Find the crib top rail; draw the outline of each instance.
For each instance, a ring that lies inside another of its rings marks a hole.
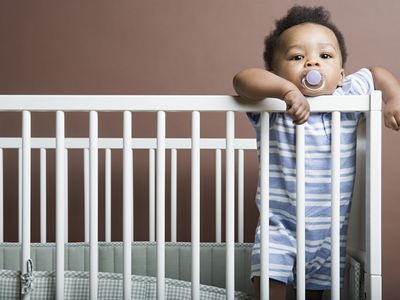
[[[216,95],[0,95],[0,111],[21,111],[23,110],[44,112],[53,111],[136,111],[140,112],[165,111],[169,112],[190,111],[213,111],[262,112],[260,111],[280,112],[286,110],[286,104],[279,99],[269,98],[260,101],[252,102],[246,101],[238,96]],[[381,110],[380,95],[380,91],[375,91],[369,96],[322,96],[308,99],[310,104],[310,109],[312,112],[351,111],[360,111]]]

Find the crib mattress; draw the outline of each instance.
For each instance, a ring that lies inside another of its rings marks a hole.
[[[191,270],[191,243],[166,243],[165,251],[166,293],[167,299],[190,299],[191,290],[190,286]],[[211,243],[202,243],[200,249],[201,268],[200,266],[201,299],[225,299],[225,244]],[[156,299],[156,244],[149,242],[133,242],[132,247],[132,299]],[[65,247],[65,299],[88,299],[89,283],[89,245],[85,243],[67,243]],[[123,246],[121,242],[106,243],[99,242],[99,299],[122,299]],[[34,269],[34,290],[30,299],[54,299],[55,291],[55,273],[56,251],[54,242],[43,244],[35,243],[30,245]],[[20,292],[20,243],[0,243],[0,299],[17,299]],[[236,299],[252,299],[253,289],[250,279],[250,260],[252,244],[235,244],[235,279]],[[348,256],[346,264],[346,272],[345,287],[342,294],[344,299],[359,300],[362,294],[362,267],[360,263]]]
[[[168,299],[190,299],[191,261],[191,243],[165,243],[165,253],[166,291]],[[202,243],[200,249],[200,257],[201,261],[200,276],[202,299],[225,299],[225,244],[211,243]],[[156,243],[148,242],[133,242],[132,247],[132,283],[136,294],[132,294],[133,299],[155,299],[156,256]],[[89,245],[85,243],[67,243],[65,247],[65,255],[66,299],[87,299],[89,262]],[[114,299],[107,296],[100,296],[103,287],[105,292],[112,290],[112,294],[122,295],[123,250],[123,243],[119,242],[108,243],[100,242],[99,247],[99,299]],[[35,243],[30,245],[35,277],[34,281],[36,293],[40,294],[37,299],[52,299],[50,295],[44,298],[43,293],[54,295],[55,281],[54,273],[56,260],[56,251],[54,242],[43,244]],[[3,297],[4,293],[20,292],[19,284],[20,266],[20,243],[0,243],[0,299],[10,299],[9,294]],[[250,277],[250,258],[252,244],[235,244],[235,287],[238,299],[248,299],[253,292]],[[68,293],[77,293],[76,290],[85,295],[80,298],[74,294],[70,297]],[[183,294],[178,297],[172,296],[178,292]],[[4,285],[11,288],[4,289]],[[122,299],[119,295],[116,299]]]
[[[77,271],[65,271],[65,286],[64,293],[65,299],[82,300],[89,299],[89,273]],[[123,279],[122,274],[116,273],[98,273],[98,299],[111,300],[123,299]],[[33,289],[30,293],[31,300],[46,300],[55,299],[55,272],[37,271],[33,273],[34,279]],[[0,299],[19,299],[20,291],[20,274],[18,271],[4,270],[0,270]],[[131,299],[156,299],[156,277],[132,275],[132,288]],[[165,279],[165,291],[166,299],[180,299],[187,300],[191,299],[191,283],[186,281],[171,279]],[[226,298],[224,289],[205,285],[200,285],[200,298],[207,300],[222,300]],[[235,292],[235,299],[254,299],[242,292]]]

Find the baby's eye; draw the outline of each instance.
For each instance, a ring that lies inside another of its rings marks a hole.
[[[291,60],[293,60],[298,61],[303,59],[305,57],[301,55],[296,55],[292,57]]]
[[[322,54],[319,56],[323,59],[327,59],[332,58],[332,55],[325,53],[323,54]]]

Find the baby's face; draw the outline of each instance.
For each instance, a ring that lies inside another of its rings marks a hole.
[[[340,49],[336,36],[329,28],[318,24],[310,23],[306,23],[294,26],[283,32],[279,38],[277,47],[273,57],[272,72],[290,81],[296,85],[305,96],[316,96],[332,94],[337,87],[342,85],[344,74]],[[308,71],[313,69],[320,71],[325,79],[325,85],[320,91],[311,91],[305,88],[301,83],[303,78]]]

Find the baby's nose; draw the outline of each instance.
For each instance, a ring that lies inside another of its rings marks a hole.
[[[310,59],[312,60],[308,60],[306,64],[307,67],[319,66],[319,64],[318,60]]]

